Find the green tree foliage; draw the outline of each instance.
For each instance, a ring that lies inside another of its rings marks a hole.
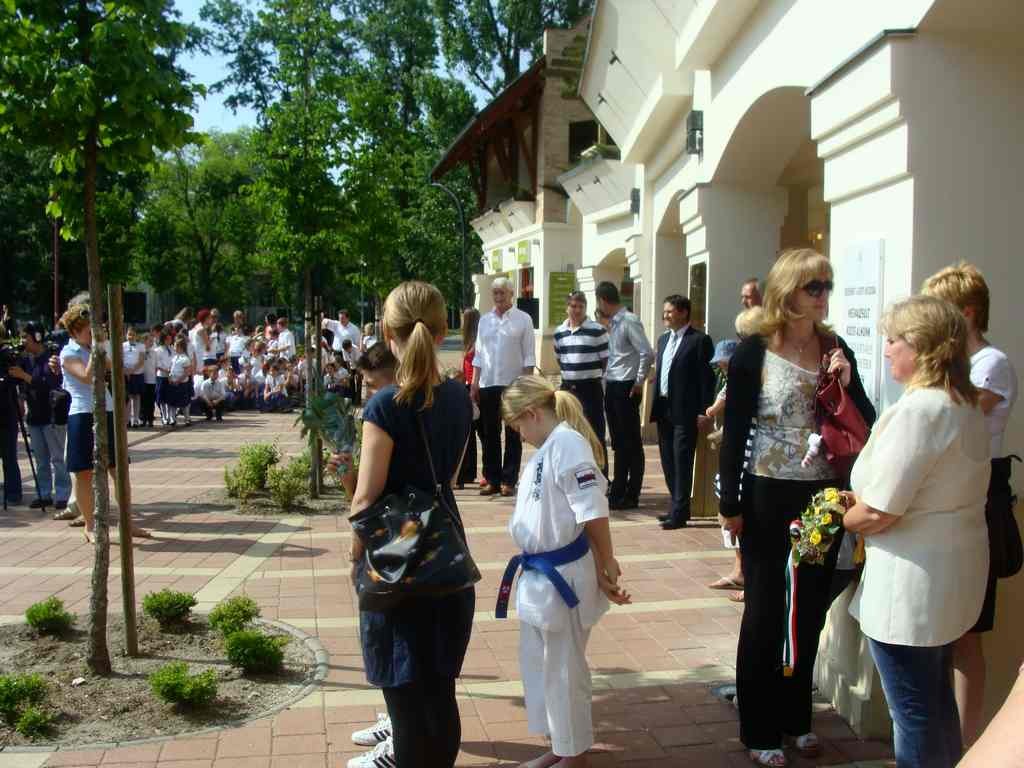
[[[0,4],[0,138],[47,152],[55,174],[50,213],[64,217],[66,230],[75,231],[80,221],[85,243],[89,290],[93,306],[94,406],[96,417],[97,464],[94,479],[96,542],[90,608],[88,664],[95,673],[109,674],[111,668],[106,633],[109,558],[107,458],[108,435],[105,418],[105,355],[99,342],[104,339],[102,321],[105,281],[100,259],[97,192],[102,172],[131,175],[153,162],[157,152],[171,150],[187,142],[195,96],[201,91],[175,63],[178,54],[195,42],[195,31],[179,21],[171,0],[4,0]],[[122,196],[116,206],[121,216],[129,207]]]
[[[467,75],[475,85],[493,97],[520,74],[529,61],[541,53],[542,37],[544,28],[573,26],[593,10],[593,0],[431,0],[439,21],[443,52],[449,68],[454,72]]]
[[[252,132],[245,130],[235,133],[214,133],[161,159],[154,167],[147,186],[144,214],[136,229],[135,266],[138,275],[158,291],[175,290],[183,303],[200,306],[212,306],[236,303],[248,295],[250,279],[255,267],[261,218],[259,209],[248,192],[259,172],[253,150]]]

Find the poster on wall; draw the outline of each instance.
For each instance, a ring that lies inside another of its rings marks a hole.
[[[559,324],[565,319],[567,298],[570,292],[576,289],[575,272],[550,272],[548,289],[549,311],[548,317],[550,326],[555,326]]]
[[[884,240],[867,240],[854,243],[847,249],[842,266],[842,317],[836,328],[855,354],[857,365],[867,396],[878,408],[883,366],[879,325],[883,306],[883,278]]]
[[[524,266],[530,264],[530,240],[522,240],[517,243],[516,249],[517,259],[517,264]]]
[[[492,272],[499,272],[502,267],[502,256],[501,249],[493,249],[491,252],[491,268]]]

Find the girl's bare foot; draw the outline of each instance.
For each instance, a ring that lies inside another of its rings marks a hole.
[[[93,531],[83,527],[83,537],[86,543],[93,544],[95,540]]]

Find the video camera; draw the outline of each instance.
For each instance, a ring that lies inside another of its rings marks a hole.
[[[24,347],[20,340],[16,342],[6,341],[0,342],[0,380],[5,380],[9,375],[9,369],[13,366],[19,366],[25,354]]]

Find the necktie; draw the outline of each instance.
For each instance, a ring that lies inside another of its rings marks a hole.
[[[663,356],[661,369],[659,372],[659,389],[662,396],[666,396],[668,393],[669,373],[674,356],[678,340],[678,334],[673,331],[670,338],[667,342],[665,351]]]

